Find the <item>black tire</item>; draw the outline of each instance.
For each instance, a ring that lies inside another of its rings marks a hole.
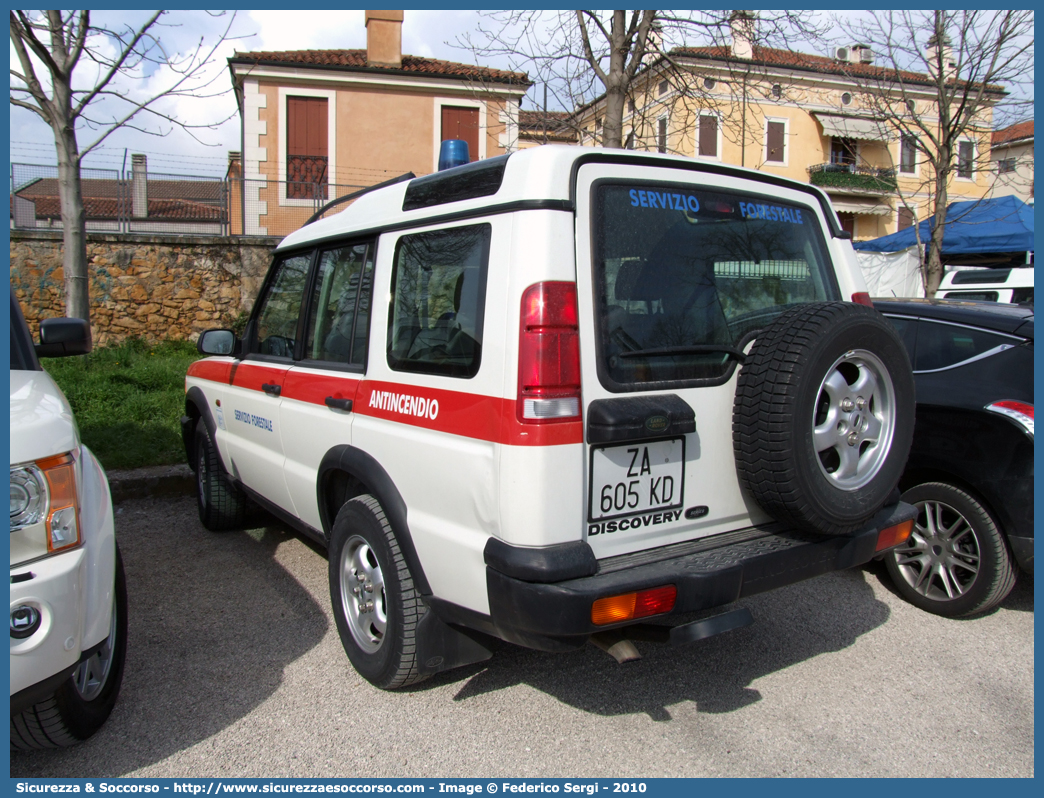
[[[332,527],[329,550],[329,577],[331,600],[336,625],[344,648],[355,669],[368,681],[382,689],[400,688],[422,680],[417,659],[417,626],[424,608],[405,560],[382,508],[374,496],[362,495],[347,502],[339,511]],[[384,584],[378,590],[377,581]]]
[[[222,469],[218,454],[205,424],[201,418],[197,425],[195,436],[197,503],[199,517],[203,526],[210,531],[225,531],[245,528],[248,500],[242,490],[232,484]]]
[[[933,482],[919,485],[903,493],[903,500],[917,506],[919,512],[911,539],[885,557],[886,568],[898,592],[910,603],[929,612],[948,617],[957,617],[986,612],[1004,600],[1014,587],[1017,574],[1016,565],[1000,527],[982,502],[969,492],[948,483]]]
[[[72,677],[62,684],[52,696],[11,717],[10,750],[30,750],[70,746],[87,739],[100,729],[112,711],[121,687],[126,656],[128,629],[127,593],[122,559],[117,546],[113,614],[109,637],[100,651],[80,665]]]
[[[733,416],[734,449],[740,482],[759,505],[774,518],[823,535],[842,535],[854,533],[885,505],[900,480],[910,448],[914,418],[914,384],[908,356],[896,330],[873,308],[847,302],[805,304],[785,311],[757,337],[739,376]]]

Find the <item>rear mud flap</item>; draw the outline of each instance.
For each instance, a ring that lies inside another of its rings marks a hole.
[[[417,627],[416,637],[418,646],[418,659],[420,673],[427,675],[487,660],[492,657],[492,652],[480,642],[481,634],[449,625],[440,620],[429,607]]]

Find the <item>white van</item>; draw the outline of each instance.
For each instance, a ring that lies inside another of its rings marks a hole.
[[[964,268],[947,271],[944,275],[937,293],[937,298],[971,301],[983,301],[1018,304],[1033,304],[1033,278],[1034,270],[1032,266],[1009,268]]]
[[[281,242],[241,339],[228,330],[206,331],[197,342],[204,358],[188,370],[183,436],[198,481],[200,520],[213,530],[241,527],[249,501],[260,505],[329,549],[331,602],[342,642],[357,671],[379,687],[401,687],[438,671],[490,657],[487,635],[545,651],[568,651],[592,641],[624,661],[637,656],[632,639],[688,642],[750,622],[745,608],[679,625],[673,616],[720,607],[743,597],[867,561],[906,539],[914,516],[895,491],[913,434],[914,391],[907,354],[893,327],[870,306],[853,251],[824,193],[814,187],[757,172],[671,156],[548,145],[381,187],[360,197],[345,211],[305,226]]]

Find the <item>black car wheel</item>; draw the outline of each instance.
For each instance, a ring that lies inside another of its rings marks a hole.
[[[803,305],[784,312],[757,337],[739,376],[733,416],[734,449],[740,481],[759,505],[773,517],[811,531],[829,535],[849,534],[861,528],[889,499],[902,473],[912,439],[914,412],[914,386],[908,357],[896,330],[873,308],[849,303],[834,302]]]
[[[331,531],[329,551],[329,579],[332,608],[342,645],[356,670],[375,686],[385,689],[399,688],[422,680],[417,659],[417,626],[424,608],[408,567],[380,503],[371,495],[362,495],[347,502],[338,513]]]
[[[902,498],[918,508],[918,516],[910,539],[886,557],[887,570],[899,593],[912,604],[938,615],[956,617],[985,612],[1000,603],[1012,591],[1016,578],[1016,567],[1001,530],[987,509],[975,496],[953,485],[935,482],[919,485],[907,491]]]
[[[51,697],[11,717],[10,742],[12,750],[27,750],[71,746],[88,738],[98,731],[112,712],[122,684],[127,645],[127,592],[122,559],[117,546],[113,601],[109,635],[99,649],[79,664],[72,676],[61,685]]]
[[[229,482],[228,478],[222,471],[218,455],[206,426],[202,419],[198,422],[195,438],[197,497],[198,514],[201,522],[205,528],[211,531],[223,531],[242,528],[245,524],[248,500],[241,490]]]

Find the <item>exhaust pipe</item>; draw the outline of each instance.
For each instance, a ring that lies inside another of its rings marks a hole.
[[[619,632],[608,631],[592,635],[589,639],[591,643],[609,654],[620,664],[640,660],[641,656],[634,644]]]

